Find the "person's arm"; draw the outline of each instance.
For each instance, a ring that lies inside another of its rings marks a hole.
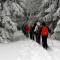
[[[37,25],[34,30],[34,32],[36,32],[38,28]]]
[[[51,33],[51,30],[48,26],[49,33]]]

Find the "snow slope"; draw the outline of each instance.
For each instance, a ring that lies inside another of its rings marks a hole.
[[[11,43],[7,44],[0,44],[0,60],[51,60],[51,58],[48,54],[46,50],[45,50],[39,45],[35,42],[31,40],[27,39],[26,38],[23,42],[23,40]]]
[[[21,39],[17,41],[8,43],[6,44],[0,43],[0,59],[3,60],[60,60],[60,42],[55,40],[49,39],[48,40],[48,44],[50,48],[50,49],[46,50],[40,45],[35,42],[35,41],[28,39],[30,38],[25,38],[24,36],[20,30],[20,33],[18,32],[15,33],[15,37],[20,35],[21,37],[20,36]],[[22,38],[23,36],[24,38]]]
[[[50,50],[47,51],[52,58],[54,60],[60,60],[60,41],[55,40],[51,39],[48,39],[48,45],[50,46]]]

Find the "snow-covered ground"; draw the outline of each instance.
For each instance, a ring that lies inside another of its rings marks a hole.
[[[15,34],[19,36],[20,35],[21,37],[20,36],[21,39],[20,40],[15,42],[11,42],[6,44],[1,43],[0,46],[0,60],[60,60],[60,48],[59,45],[60,47],[60,42],[55,40],[56,41],[49,39],[48,38],[48,43],[50,47],[50,49],[46,50],[40,45],[34,41],[29,39],[30,38],[25,38],[24,36],[20,31],[20,34],[18,31],[16,34],[15,32]],[[22,39],[23,36],[24,38]],[[18,35],[17,33],[18,33],[19,33]],[[16,37],[16,39],[17,39],[17,38]]]
[[[48,53],[52,58],[54,60],[60,60],[60,41],[56,40],[48,39],[48,43],[51,49],[46,51],[48,52]]]
[[[7,44],[1,44],[0,47],[0,59],[3,60],[41,60],[39,59],[44,60],[51,60],[51,58],[48,54],[46,50],[45,50],[39,45],[35,42],[31,40],[27,39],[26,38],[23,42],[23,40],[11,43]]]

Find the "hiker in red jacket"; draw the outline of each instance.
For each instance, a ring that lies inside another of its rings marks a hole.
[[[42,37],[42,46],[47,49],[48,48],[47,39],[48,35],[50,31],[48,27],[48,25],[47,27],[44,21],[42,24],[42,29],[41,33]]]
[[[30,27],[27,23],[25,27],[26,37],[29,37],[30,29]]]

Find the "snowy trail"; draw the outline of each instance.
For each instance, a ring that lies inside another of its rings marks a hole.
[[[60,42],[55,40],[48,39],[48,43],[51,48],[52,49],[47,51],[49,56],[50,56],[52,60],[60,60]],[[25,38],[24,38],[25,40],[27,39]],[[22,36],[22,33],[21,34]],[[30,44],[31,44],[31,43],[30,42]],[[41,47],[41,46],[40,45],[40,47]]]
[[[52,48],[52,50],[49,50],[47,51],[49,55],[50,55],[53,60],[60,60],[60,50],[56,48]]]
[[[52,60],[51,56],[49,55],[48,54],[46,50],[44,49],[38,44],[34,41],[29,39],[30,38],[25,38],[23,34],[20,32],[21,33],[18,32],[14,34],[18,36],[14,38],[17,38],[19,35],[20,38],[22,40],[14,41],[16,42],[11,42],[7,44],[0,44],[0,59],[3,60]],[[21,38],[24,37],[23,39]],[[19,33],[19,34],[18,35],[18,33]],[[22,37],[20,37],[20,36],[21,36]],[[18,38],[18,39],[19,39],[19,38]]]
[[[52,49],[47,51],[49,56],[50,56],[52,60],[60,60],[60,42],[55,40],[48,39],[48,43],[51,48]],[[25,40],[27,39],[25,38],[24,38]],[[21,32],[21,34],[22,34],[22,33]]]
[[[55,48],[55,49],[52,50],[54,51],[48,52],[52,58],[54,60],[60,60],[60,50]]]
[[[11,42],[7,44],[0,44],[0,58],[1,60],[60,60],[60,49],[59,49],[55,47],[56,44],[57,43],[57,41],[55,41],[55,44],[53,48],[51,43],[51,40],[50,39],[48,40],[49,45],[51,47],[52,50],[45,50],[42,46],[36,43],[35,41],[31,40],[30,39],[25,37],[22,33],[22,32],[19,33],[19,32],[15,33],[15,35],[17,35],[17,37],[19,36],[20,38],[17,38],[15,37],[15,38],[19,40],[15,42]],[[21,39],[20,41],[19,39]],[[20,36],[21,36],[21,37]],[[24,38],[23,38],[24,37]],[[60,43],[59,43],[60,44]]]
[[[0,45],[0,59],[3,60],[53,60],[50,58],[52,57],[48,55],[47,51],[40,46],[40,45],[33,41],[29,39],[25,39],[27,40],[21,41],[23,40],[15,42],[7,44]]]
[[[60,41],[48,39],[48,43],[51,48],[51,50],[48,50],[49,55],[51,56],[53,60],[60,60]]]

